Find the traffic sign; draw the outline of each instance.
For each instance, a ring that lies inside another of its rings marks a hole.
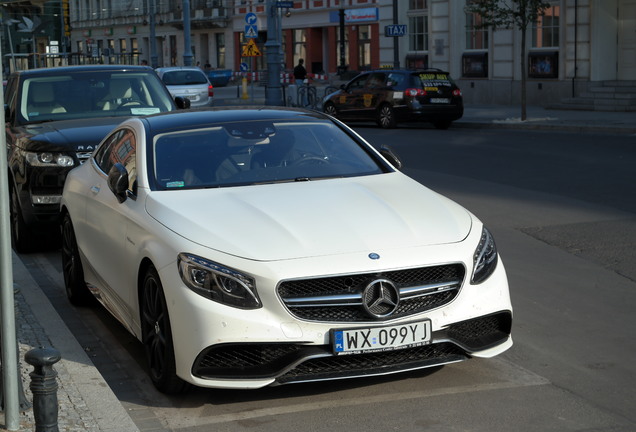
[[[245,25],[245,38],[257,38],[258,36],[257,26],[255,25]]]
[[[407,33],[407,25],[399,25],[395,24],[397,25],[386,25],[385,28],[385,36],[388,37],[401,37],[406,35]]]
[[[251,13],[247,13],[245,17],[245,22],[249,25],[255,25],[257,22],[257,17],[255,13],[249,12]]]
[[[240,71],[243,72],[248,72],[248,67],[247,63],[243,62],[240,65]]]
[[[247,57],[262,56],[262,54],[258,48],[254,40],[255,39],[249,39],[248,43],[245,45],[243,47],[242,53],[242,57]]]
[[[294,6],[294,2],[292,1],[277,1],[276,3],[276,7],[279,8],[293,8]]]

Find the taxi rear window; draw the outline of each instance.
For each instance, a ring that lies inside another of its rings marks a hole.
[[[449,75],[449,74],[441,72],[431,72],[429,73],[422,73],[416,74],[412,77],[416,80],[415,81],[420,83],[422,88],[445,87],[449,87],[453,85],[453,82]]]

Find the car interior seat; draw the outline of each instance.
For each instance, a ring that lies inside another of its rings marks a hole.
[[[102,101],[102,110],[113,110],[125,104],[139,104],[138,98],[135,98],[135,94],[128,80],[114,79],[110,83],[109,92]]]
[[[47,82],[35,82],[31,84],[29,91],[29,97],[27,107],[27,109],[29,116],[35,116],[43,114],[58,113],[65,113],[66,109],[56,101],[55,93],[53,83]]]

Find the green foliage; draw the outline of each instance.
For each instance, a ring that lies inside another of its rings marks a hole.
[[[550,3],[542,0],[469,0],[465,8],[466,13],[475,13],[480,15],[482,19],[481,23],[477,28],[486,28],[491,27],[494,29],[501,28],[508,29],[515,27],[524,31],[543,14],[546,9],[550,7]]]

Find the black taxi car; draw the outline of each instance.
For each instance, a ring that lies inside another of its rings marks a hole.
[[[326,96],[322,103],[324,112],[343,121],[358,121],[375,120],[381,128],[395,128],[398,122],[416,121],[421,122],[431,122],[437,129],[447,129],[453,121],[462,117],[464,112],[462,92],[452,79],[448,72],[438,69],[412,70],[396,70],[389,69],[364,72],[357,76],[346,84],[342,85],[340,90]]]
[[[12,245],[17,252],[31,252],[44,246],[59,243],[59,209],[64,182],[68,172],[88,158],[94,149],[110,130],[129,117],[172,111],[178,108],[189,108],[189,101],[172,97],[155,72],[150,67],[122,65],[85,65],[36,69],[15,72],[9,76],[5,92],[5,125],[6,129],[10,203],[10,218]]]

